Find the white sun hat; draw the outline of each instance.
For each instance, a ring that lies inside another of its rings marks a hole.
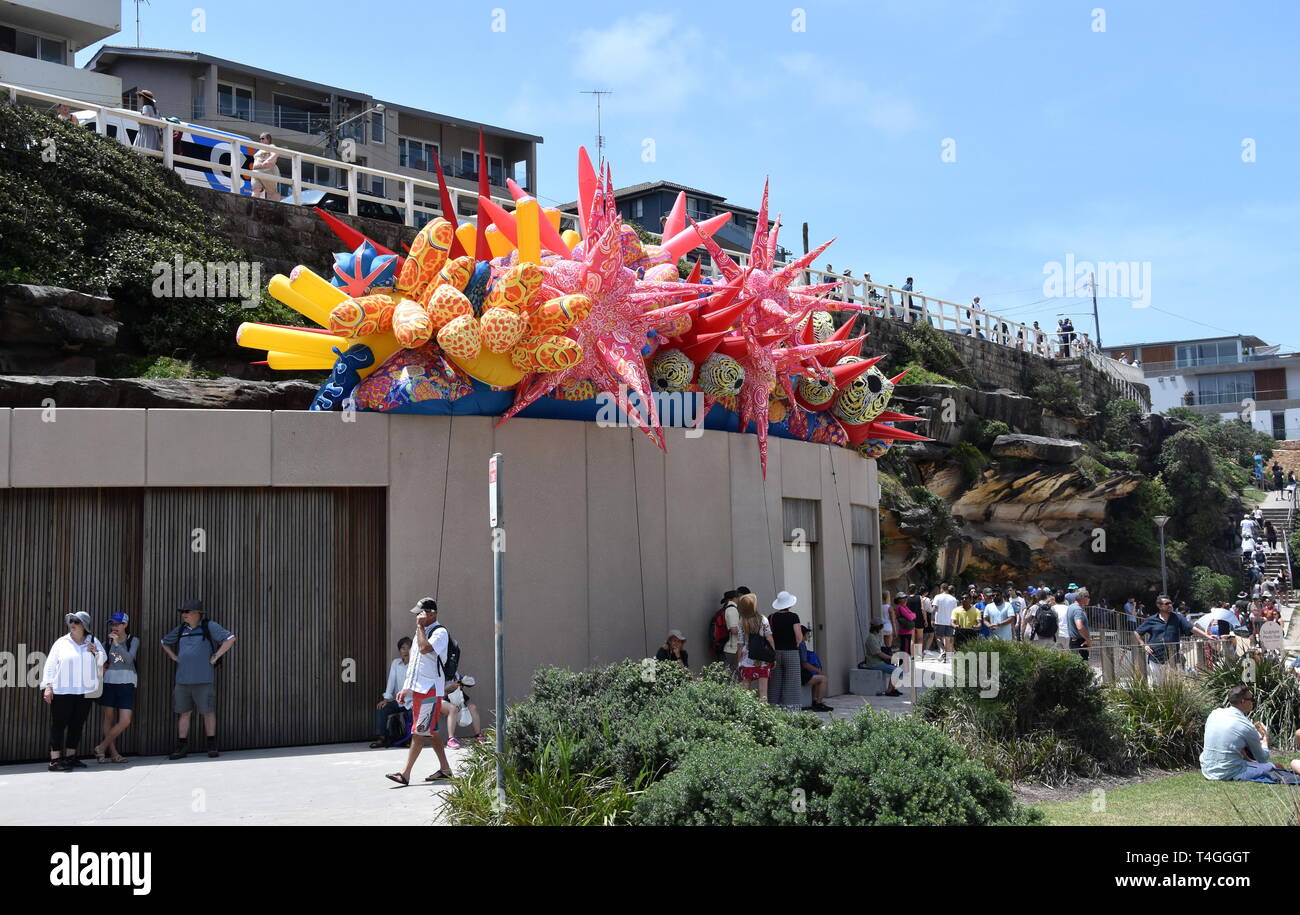
[[[787,591],[781,591],[772,604],[772,608],[779,611],[788,609],[797,603],[797,598]]]

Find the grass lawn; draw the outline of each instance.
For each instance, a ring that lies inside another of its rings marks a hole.
[[[1150,781],[1107,790],[1099,797],[1090,792],[1067,800],[1046,802],[1035,805],[1046,815],[1048,825],[1079,826],[1118,826],[1163,825],[1169,826],[1286,825],[1289,820],[1300,824],[1300,786],[1274,786],[1241,782],[1212,782],[1203,778],[1198,770],[1187,773],[1156,778]],[[1285,764],[1290,758],[1279,754],[1274,759]]]

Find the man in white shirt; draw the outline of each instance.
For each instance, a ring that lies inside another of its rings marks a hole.
[[[409,698],[405,704],[399,704],[396,700],[397,693],[402,689],[408,673],[412,641],[411,637],[403,637],[398,643],[399,657],[392,659],[385,690],[376,706],[375,740],[370,744],[370,748],[384,748],[403,745],[409,737],[409,733],[396,741],[392,739],[389,728],[391,717],[396,716],[400,717],[404,709],[409,710],[412,706]]]
[[[437,731],[441,721],[441,702],[445,694],[444,665],[447,659],[450,639],[446,628],[437,622],[437,602],[428,597],[420,599],[411,612],[417,615],[414,648],[403,688],[395,698],[401,705],[409,698],[413,699],[411,740],[406,767],[402,772],[387,774],[387,778],[404,786],[409,785],[410,775],[426,741],[431,739],[440,764],[440,770],[425,779],[435,781],[453,777],[444,749],[445,741]]]
[[[1066,650],[1069,646],[1069,639],[1070,635],[1067,623],[1067,617],[1069,605],[1064,602],[1061,592],[1056,592],[1053,596],[1053,600],[1051,608],[1058,620],[1057,638],[1059,647]]]
[[[1202,774],[1206,779],[1251,781],[1267,783],[1300,784],[1300,760],[1293,760],[1288,769],[1270,761],[1267,727],[1250,721],[1249,714],[1255,709],[1254,692],[1250,685],[1237,685],[1228,692],[1228,706],[1213,710],[1208,717],[1204,731],[1204,745],[1200,760]]]
[[[952,594],[949,583],[943,583],[933,601],[935,635],[941,646],[939,661],[947,660],[948,655],[954,651],[955,631],[953,625],[953,612],[961,602]]]

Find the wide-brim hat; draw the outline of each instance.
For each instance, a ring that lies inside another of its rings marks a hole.
[[[668,638],[676,638],[685,643],[686,638],[682,631],[677,629],[669,630]]]
[[[65,625],[75,621],[79,622],[89,631],[91,619],[89,614],[85,611],[77,611],[65,614]]]
[[[787,609],[793,606],[797,603],[797,598],[787,591],[780,591],[772,604],[772,608],[779,611]]]
[[[142,98],[148,99],[150,101],[156,101],[154,94],[150,89],[138,90],[137,95]]]
[[[183,602],[177,612],[203,612],[203,605],[201,599],[191,599]]]

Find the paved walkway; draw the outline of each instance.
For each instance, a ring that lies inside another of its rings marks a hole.
[[[405,765],[406,750],[371,750],[363,743],[324,746],[224,752],[217,760],[202,754],[174,762],[162,757],[132,758],[131,763],[98,765],[91,758],[86,769],[50,774],[43,763],[0,767],[0,825],[432,825],[435,819],[435,796],[447,790],[446,783],[401,788],[383,777]],[[419,779],[436,770],[436,755],[427,748],[418,761],[414,776]],[[448,751],[454,769],[467,751]]]

